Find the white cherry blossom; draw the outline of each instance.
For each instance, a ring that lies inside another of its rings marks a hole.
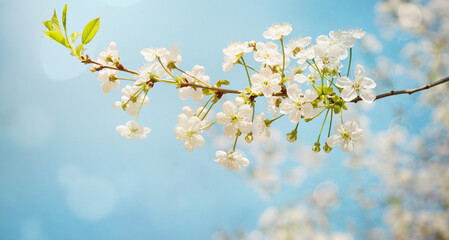
[[[122,135],[120,136],[130,139],[134,138],[145,139],[147,134],[150,133],[151,129],[145,126],[139,128],[139,126],[137,122],[133,120],[131,120],[126,123],[126,125],[120,125],[116,127],[116,131]]]
[[[243,55],[243,54],[251,52],[253,49],[249,46],[248,42],[237,42],[229,45],[227,48],[223,49],[224,57],[225,61],[222,65],[223,67],[223,71],[226,72],[232,69],[232,68],[239,60]]]
[[[111,42],[106,50],[101,52],[100,53],[97,59],[97,62],[103,65],[107,65],[112,66],[113,61],[118,58],[118,52],[116,48],[116,42]]]
[[[290,70],[290,74],[289,78],[291,80],[287,83],[292,84],[295,82],[302,83],[303,83],[307,81],[307,76],[306,76],[303,74],[308,65],[306,64],[302,64],[300,65],[296,65],[291,69]]]
[[[356,98],[358,93],[364,102],[371,103],[374,101],[376,97],[375,93],[372,89],[376,87],[376,83],[370,78],[366,77],[366,73],[364,67],[361,65],[357,64],[354,74],[356,80],[353,82],[347,77],[343,77],[337,78],[335,85],[339,87],[343,88],[341,95],[342,99],[346,101],[350,101]]]
[[[102,83],[102,92],[106,94],[108,94],[109,93],[111,89],[116,89],[119,87],[120,83],[116,76],[118,73],[118,71],[117,70],[109,69],[104,69],[99,72],[99,78],[98,78]]]
[[[280,82],[281,84],[281,75],[278,73],[274,73],[268,68],[263,68],[260,70],[260,74],[258,73],[252,75],[251,78],[252,85],[251,89],[254,93],[258,94],[262,92],[265,97],[271,97],[274,93],[278,93],[281,89]]]
[[[193,83],[201,85],[209,84],[210,80],[210,76],[204,75],[206,69],[202,66],[196,65],[192,68],[192,71],[188,71],[184,74],[182,75],[189,83]],[[186,100],[191,94],[193,100],[196,102],[200,102],[203,101],[204,97],[203,93],[201,88],[197,88],[195,89],[189,86],[185,87],[183,87],[179,89],[179,96],[182,100]]]
[[[255,124],[256,124],[259,135],[262,136],[270,137],[271,134],[269,129],[269,125],[267,125],[266,120],[265,113],[261,112],[263,113],[261,113],[255,117]]]
[[[240,167],[245,167],[249,165],[249,161],[248,159],[243,157],[239,152],[235,152],[227,153],[223,151],[217,151],[216,154],[216,158],[213,160],[216,162],[230,170],[238,170],[242,168]]]
[[[175,127],[176,139],[184,141],[184,145],[185,149],[189,152],[193,152],[195,146],[198,147],[203,147],[205,143],[204,138],[199,134],[202,130],[203,125],[201,119],[196,116],[192,116],[190,117],[183,113],[178,116],[178,125]]]
[[[254,53],[254,59],[259,62],[261,62],[264,64],[272,66],[282,64],[283,60],[282,54],[277,51],[278,46],[275,43],[271,42],[267,42],[266,44],[259,41],[256,45],[256,50]]]
[[[268,98],[267,99],[267,108],[266,106],[267,111],[272,111],[273,113],[273,118],[276,118],[278,115],[278,107],[281,101],[281,97],[270,97]]]
[[[345,152],[351,152],[354,148],[355,144],[362,140],[363,134],[363,129],[360,128],[358,122],[349,120],[345,124],[337,123],[334,129],[338,135],[334,135],[329,137],[326,142],[330,147],[334,147],[341,144],[341,150]]]
[[[285,50],[287,55],[295,59],[299,59],[300,57],[300,61],[305,62],[308,58],[309,52],[305,51],[312,40],[312,38],[310,37],[306,37],[302,38],[299,38],[288,43]]]
[[[145,61],[151,62],[155,60],[157,56],[158,57],[161,57],[167,54],[167,50],[164,48],[146,48],[140,51],[142,52],[140,52],[144,57]]]
[[[142,87],[133,85],[135,86],[126,85],[121,91],[123,95],[121,100],[123,101],[119,102],[115,102],[113,106],[116,109],[121,107],[124,106],[125,111],[130,115],[136,115],[138,111],[140,104],[144,105],[142,106],[148,105],[149,101],[149,100],[148,96],[144,96],[144,94],[142,94],[141,88]],[[138,95],[135,94],[138,93]]]
[[[168,72],[173,73],[173,69],[175,69],[181,62],[182,58],[180,54],[179,53],[179,47],[176,45],[174,45],[170,50],[165,53],[161,53],[162,56],[160,58],[161,62],[165,67]],[[168,77],[170,77],[170,73],[169,75],[166,71],[163,76]]]
[[[283,24],[277,24],[270,27],[263,33],[264,38],[272,40],[278,40],[290,34],[292,30],[292,26],[289,24],[285,23]]]
[[[156,75],[163,75],[165,70],[163,70],[159,64],[160,63],[153,62],[155,63],[148,64],[148,63],[139,69],[138,74],[139,72],[138,78],[135,83],[136,85],[141,83],[149,81],[150,79]]]
[[[335,57],[339,59],[345,59],[348,55],[347,47],[348,48],[354,47],[355,40],[352,36],[352,34],[348,34],[336,31],[330,31],[329,36],[323,35],[318,36],[316,40],[317,44],[315,47],[315,52],[325,52],[330,56]]]
[[[345,37],[350,37],[356,39],[361,39],[366,36],[367,33],[361,29],[348,29],[350,30],[345,30],[341,32],[347,36]]]
[[[293,84],[287,87],[287,91],[288,99],[282,102],[279,107],[282,114],[289,114],[289,118],[290,122],[295,123],[295,124],[299,122],[302,116],[307,118],[312,116],[315,112],[313,107],[310,102],[314,101],[318,96],[317,92],[313,89],[307,89],[303,96],[301,87],[297,84]]]
[[[224,130],[225,136],[230,137],[234,137],[238,131],[243,133],[247,133],[251,132],[252,128],[252,122],[247,119],[252,116],[252,108],[248,105],[242,105],[238,110],[236,105],[232,101],[228,100],[223,105],[223,112],[217,113],[216,118],[217,123],[225,126]]]

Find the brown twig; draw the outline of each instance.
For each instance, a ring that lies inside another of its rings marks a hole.
[[[425,85],[414,89],[404,90],[392,91],[378,95],[376,96],[375,100],[395,95],[404,94],[408,94],[410,95],[416,92],[431,88],[438,85],[449,81],[449,77],[446,77],[430,84]],[[352,102],[357,103],[357,102],[362,100],[359,95],[358,97],[351,101],[349,102]]]

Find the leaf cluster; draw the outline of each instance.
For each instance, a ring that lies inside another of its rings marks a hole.
[[[63,30],[62,31],[55,9],[51,19],[43,22],[48,31],[42,31],[47,35],[44,36],[57,42],[65,47],[71,51],[71,55],[75,56],[80,57],[84,54],[84,46],[92,40],[95,36],[99,29],[100,18],[93,19],[86,25],[82,33],[80,32],[73,32],[69,37],[67,34],[67,12],[68,8],[66,4],[63,10],[62,17]],[[76,46],[75,42],[79,37],[81,35],[81,42]]]

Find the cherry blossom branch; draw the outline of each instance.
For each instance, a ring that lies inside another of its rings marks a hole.
[[[410,95],[416,92],[428,89],[449,81],[449,77],[447,77],[433,83],[422,86],[417,88],[405,90],[392,91],[385,93],[377,95],[375,99],[376,100],[391,96],[403,94],[408,94]],[[98,71],[104,68],[112,69],[130,73],[138,76],[138,72],[133,71],[126,68],[122,65],[118,63],[118,67],[105,65],[99,63],[93,60],[87,55],[81,57],[82,63],[87,64],[93,64],[98,65],[94,67],[94,71]],[[206,86],[198,84],[193,83],[183,82],[179,87],[189,87],[205,89],[212,90],[222,94],[244,94],[245,92],[237,90],[221,88],[210,86]],[[287,92],[274,93],[273,96],[282,97],[287,97]],[[353,100],[348,102],[356,103],[362,100],[360,96],[359,96]],[[174,81],[168,80],[164,80],[163,82],[173,84],[177,83]],[[262,96],[261,94],[257,96]]]
[[[433,83],[422,86],[414,89],[404,90],[392,91],[382,94],[376,96],[375,100],[395,95],[404,94],[408,94],[410,95],[416,92],[431,88],[433,87],[449,81],[449,77],[446,77],[442,79]],[[351,101],[349,102],[353,102],[356,103],[362,100],[359,95],[358,97]]]
[[[87,55],[80,57],[82,63],[87,64],[94,64],[98,66],[93,67],[95,68],[90,70],[93,71],[99,71],[105,68],[122,71],[130,73],[135,75],[139,75],[139,73],[128,69],[123,66],[124,65],[118,64],[118,66],[110,66],[101,64],[93,60]]]

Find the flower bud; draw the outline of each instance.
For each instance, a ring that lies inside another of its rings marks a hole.
[[[312,148],[313,151],[316,152],[320,152],[321,148],[320,147],[320,143],[318,142],[316,142]]]
[[[247,134],[245,138],[245,140],[247,143],[251,143],[253,140],[253,136],[252,132],[251,132]]]
[[[324,147],[323,146],[323,151],[326,153],[330,153],[332,149],[332,148],[326,143]]]
[[[297,132],[298,131],[294,130],[292,132],[287,134],[287,141],[290,142],[295,142],[297,139]]]
[[[341,107],[339,105],[335,105],[334,108],[334,113],[337,114],[341,112]]]

